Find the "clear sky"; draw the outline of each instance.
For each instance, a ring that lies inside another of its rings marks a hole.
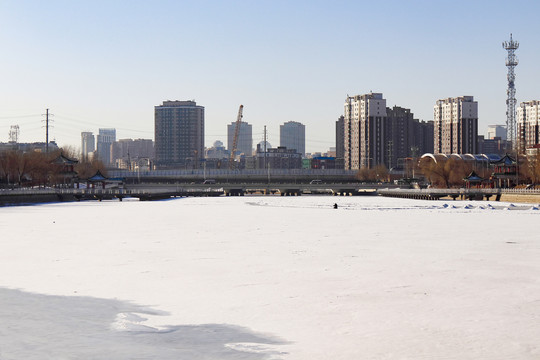
[[[80,146],[80,131],[97,131],[101,127],[117,128],[117,138],[153,138],[154,108],[165,100],[194,100],[206,109],[206,146],[219,139],[226,143],[226,124],[235,121],[239,105],[244,104],[244,120],[253,125],[254,143],[262,140],[264,124],[268,127],[269,143],[279,146],[279,125],[287,121],[298,121],[306,124],[306,152],[325,151],[335,143],[335,121],[342,113],[346,95],[382,92],[388,104],[410,108],[419,120],[432,120],[435,100],[442,98],[471,94],[479,104],[479,133],[484,134],[488,124],[506,124],[506,53],[501,44],[512,34],[519,43],[516,86],[518,102],[540,98],[540,1],[487,1],[390,0],[382,1],[243,1],[103,0],[85,1],[63,0],[0,0],[0,142],[7,142],[10,125],[20,125],[20,142],[45,141],[42,115],[47,107],[56,116],[49,136],[61,145]]]

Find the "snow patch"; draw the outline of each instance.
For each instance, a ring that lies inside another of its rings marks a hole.
[[[269,360],[270,359],[275,359],[274,355],[285,355],[287,352],[279,351],[278,346],[274,345],[266,344],[254,343],[250,343],[244,342],[246,343],[231,343],[225,344],[225,347],[229,348],[236,351],[248,353],[262,354],[270,356]]]
[[[123,312],[117,314],[116,318],[111,325],[111,329],[119,331],[158,331],[160,330],[154,327],[148,326],[141,324],[147,320],[147,318],[142,317],[134,313],[127,313]]]

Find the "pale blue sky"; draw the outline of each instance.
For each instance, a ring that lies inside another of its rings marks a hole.
[[[163,101],[193,99],[206,108],[206,143],[208,147],[218,138],[226,143],[226,125],[235,120],[239,105],[244,104],[244,120],[252,124],[255,142],[262,140],[263,126],[267,124],[270,144],[279,146],[279,125],[287,121],[300,121],[306,125],[306,151],[325,151],[335,143],[335,120],[342,114],[346,95],[382,92],[389,106],[397,105],[410,108],[420,120],[432,120],[434,102],[440,98],[472,94],[479,103],[479,132],[484,134],[488,124],[505,124],[506,77],[505,52],[501,45],[511,32],[520,43],[516,85],[518,102],[540,98],[540,3],[536,1],[423,1],[417,0],[361,1],[148,1],[0,0],[1,81],[0,86],[0,141],[8,141],[9,125],[20,124],[20,141],[45,141],[40,115],[48,108],[55,116],[51,135],[59,144],[80,147],[80,131],[98,131],[98,127],[115,127],[119,138],[153,138],[153,109]]]

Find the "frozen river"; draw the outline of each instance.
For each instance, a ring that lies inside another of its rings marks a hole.
[[[0,208],[0,359],[252,359],[296,360],[329,359],[540,359],[540,211],[537,206],[486,202],[463,202],[426,201],[370,197],[247,197],[187,198],[155,202],[132,201],[64,203]]]

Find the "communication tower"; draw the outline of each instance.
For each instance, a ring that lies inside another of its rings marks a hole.
[[[9,142],[12,143],[18,143],[18,139],[20,131],[19,129],[19,125],[12,125],[10,126],[9,135]]]
[[[519,46],[519,42],[512,40],[512,34],[510,34],[510,40],[502,43],[503,48],[509,52],[506,61],[506,65],[508,69],[507,79],[508,83],[506,105],[507,103],[507,109],[506,113],[507,117],[507,150],[510,150],[512,145],[516,150],[518,149],[516,133],[516,113],[515,82],[515,76],[514,69],[518,64],[518,60],[515,53]]]

